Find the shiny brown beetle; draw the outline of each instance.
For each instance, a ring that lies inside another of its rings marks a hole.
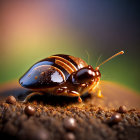
[[[109,58],[94,69],[93,69],[91,65],[88,65],[85,61],[80,58],[74,57],[73,56],[60,54],[51,56],[40,61],[35,64],[20,78],[19,82],[23,87],[31,89],[37,92],[34,92],[30,94],[25,97],[25,101],[26,101],[32,96],[36,94],[38,94],[42,95],[48,93],[50,93],[54,95],[60,95],[72,97],[78,97],[78,101],[82,103],[82,100],[80,96],[87,92],[90,93],[98,86],[100,80],[101,74],[99,70],[99,67],[103,64],[116,56],[124,53],[125,52],[121,51],[120,52],[116,54]]]

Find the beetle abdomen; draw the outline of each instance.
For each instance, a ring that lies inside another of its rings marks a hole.
[[[53,55],[47,58],[40,61],[40,62],[47,61],[51,62],[50,66],[51,65],[56,67],[64,73],[65,77],[65,79],[67,79],[71,73],[76,71],[86,66],[88,66],[86,62],[80,58],[67,55],[61,54],[57,54],[59,55]]]
[[[88,65],[85,61],[80,58],[68,55],[61,54],[55,55],[54,55],[50,57],[55,57],[57,59],[62,58],[65,60],[61,60],[65,63],[69,62],[68,63],[70,64],[68,64],[74,71],[73,72],[78,70],[84,67],[88,66]]]

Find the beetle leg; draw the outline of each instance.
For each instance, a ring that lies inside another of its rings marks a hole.
[[[81,103],[82,101],[81,97],[79,95],[78,100],[78,102]]]
[[[80,96],[80,93],[79,93],[75,91],[71,91],[67,94],[70,96],[74,97],[78,97],[78,102],[80,102],[81,104],[82,100]]]
[[[43,95],[43,93],[39,92],[33,92],[27,96],[23,102],[26,103],[32,96],[37,95]]]
[[[97,88],[99,85],[99,81],[96,82],[92,84],[90,90],[89,88],[89,93],[93,93]]]
[[[104,97],[103,96],[103,94],[102,94],[100,89],[98,89],[97,93],[97,97],[100,98]]]
[[[96,93],[96,95],[98,98],[102,98],[103,96],[101,92],[101,88],[99,84],[98,86],[99,83],[97,83],[94,87],[90,88],[92,89],[88,91],[89,94],[94,93]]]

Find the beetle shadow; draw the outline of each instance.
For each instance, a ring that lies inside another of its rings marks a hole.
[[[59,106],[65,106],[77,103],[79,103],[78,101],[78,97],[74,97],[60,96],[53,95],[49,94],[44,94],[46,95],[35,95],[31,97],[28,101],[31,102],[37,101],[35,102],[39,103],[43,103],[44,105]],[[81,97],[84,103],[88,98],[91,98],[91,95],[87,93],[81,96]]]
[[[66,106],[74,104],[79,104],[78,99],[78,97],[72,97],[62,96],[58,96],[47,93],[44,95],[37,95],[31,96],[31,98],[26,102],[34,102],[34,101],[38,103],[43,103],[44,105],[59,106]],[[5,90],[0,90],[0,102],[6,99],[8,97],[6,96],[11,96],[11,95],[15,97],[18,100],[16,101],[23,102],[26,98],[26,97],[32,93],[34,91],[24,88],[23,88],[19,86],[14,86],[12,85],[11,89],[10,86],[5,88],[3,89]],[[93,95],[87,93],[81,96],[81,97],[84,103],[85,102],[87,101],[85,100],[92,98],[91,96]]]

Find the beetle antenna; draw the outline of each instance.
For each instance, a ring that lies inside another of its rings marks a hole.
[[[95,66],[97,67],[97,65],[102,56],[101,54],[98,58],[98,59]]]
[[[110,57],[106,60],[101,63],[101,64],[96,67],[96,69],[99,69],[99,67],[113,58],[119,55],[125,54],[124,53],[124,51],[121,51],[117,53]]]

